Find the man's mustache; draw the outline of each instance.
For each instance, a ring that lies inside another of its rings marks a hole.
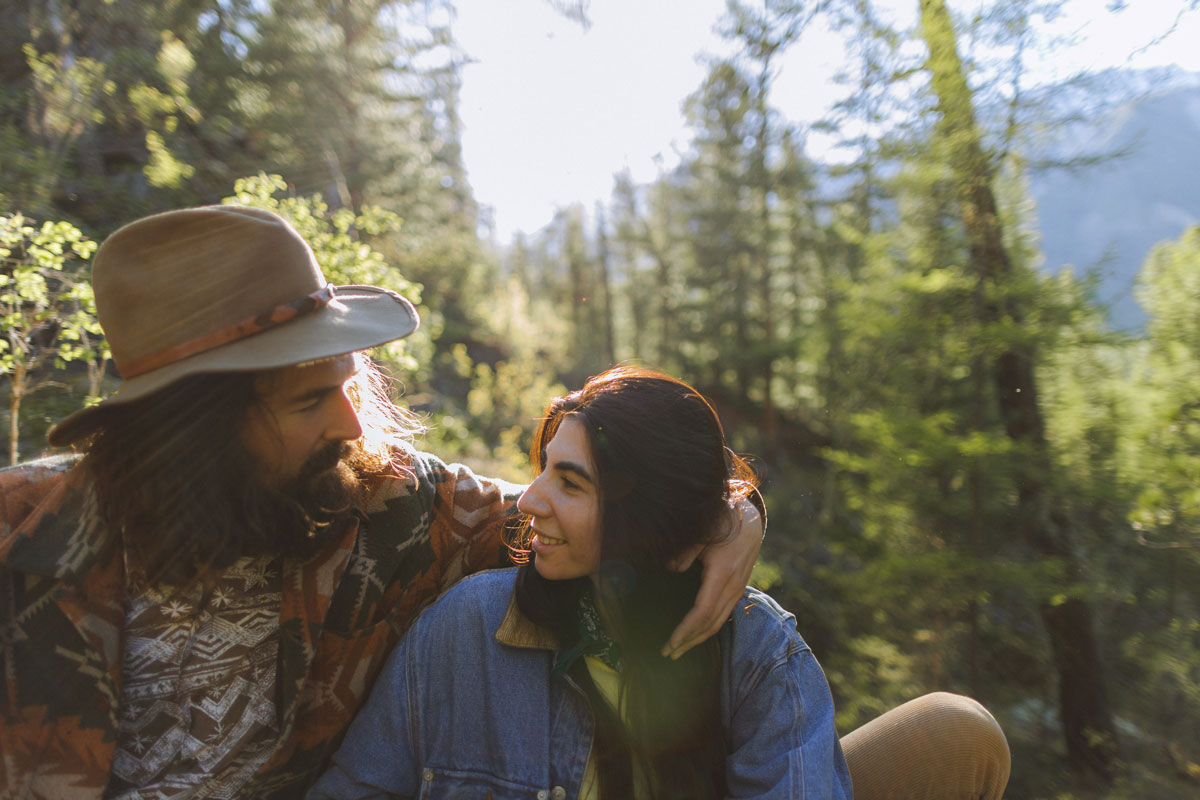
[[[302,465],[295,479],[300,482],[316,477],[335,468],[341,461],[349,456],[352,450],[351,445],[346,442],[331,442],[312,454]]]

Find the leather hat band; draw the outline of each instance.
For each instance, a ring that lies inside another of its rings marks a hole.
[[[327,306],[336,297],[336,286],[327,283],[323,288],[292,302],[279,305],[267,311],[203,336],[188,340],[118,366],[118,370],[124,379],[128,379],[192,356],[256,334],[307,315]]]

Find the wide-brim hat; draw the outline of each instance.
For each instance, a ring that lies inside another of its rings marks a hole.
[[[420,322],[411,302],[386,288],[356,285],[335,286],[327,282],[308,244],[288,222],[272,212],[246,206],[220,205],[171,211],[137,220],[117,230],[99,247],[92,264],[92,280],[98,318],[123,381],[114,395],[59,422],[49,433],[49,443],[63,447],[92,432],[103,408],[143,398],[184,377],[200,373],[264,370],[319,360],[380,345],[410,335]]]

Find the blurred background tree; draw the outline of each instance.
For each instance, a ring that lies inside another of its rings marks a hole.
[[[95,313],[91,288],[84,266],[98,246],[67,222],[47,222],[39,225],[17,213],[0,217],[0,323],[5,334],[0,340],[0,374],[7,378],[9,464],[19,463],[22,405],[36,390],[63,386],[68,368],[79,362],[87,364],[88,386],[84,402],[98,399],[100,379],[108,354]]]

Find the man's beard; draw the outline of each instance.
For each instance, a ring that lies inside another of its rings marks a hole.
[[[241,555],[259,555],[274,554],[305,560],[343,532],[353,519],[361,485],[359,477],[348,461],[354,450],[347,442],[333,442],[321,448],[306,459],[295,476],[279,487],[268,486],[259,475],[255,473],[256,493],[260,495],[262,509],[254,516],[260,521],[257,530],[248,531]]]
[[[138,571],[152,582],[182,587],[207,578],[233,564],[239,557],[254,556],[284,557],[305,562],[329,543],[343,534],[355,519],[362,484],[353,464],[355,457],[351,444],[333,443],[318,450],[304,462],[296,476],[282,485],[273,485],[264,480],[262,467],[246,452],[238,453],[217,473],[208,470],[206,477],[216,482],[206,487],[191,486],[181,491],[209,499],[207,504],[195,506],[181,518],[179,509],[163,503],[151,507],[124,529],[125,543],[131,548]]]

